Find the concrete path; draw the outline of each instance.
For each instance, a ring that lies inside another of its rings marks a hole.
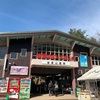
[[[44,95],[35,96],[30,99],[31,100],[79,100],[73,95],[68,94],[62,95],[58,95],[57,97],[53,96],[49,96],[48,94],[42,94]]]

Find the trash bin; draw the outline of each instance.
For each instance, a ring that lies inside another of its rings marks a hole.
[[[71,89],[70,94],[73,95],[73,91]]]
[[[75,93],[77,98],[78,96],[79,91],[80,93],[81,88],[75,88]]]
[[[9,95],[7,93],[6,98],[6,100],[9,100]]]

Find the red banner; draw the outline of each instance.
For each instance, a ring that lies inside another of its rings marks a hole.
[[[61,59],[59,60],[63,60],[63,59],[67,61],[74,60],[74,56],[70,58],[67,56],[59,55],[61,56],[53,55],[43,54],[37,53],[36,56],[36,58],[41,59],[50,59],[55,60],[59,58]]]

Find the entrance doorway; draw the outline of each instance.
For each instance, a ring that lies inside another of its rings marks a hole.
[[[34,94],[43,94],[48,93],[48,85],[51,80],[53,83],[53,85],[55,81],[57,81],[59,86],[59,91],[58,89],[59,94],[66,93],[70,93],[70,91],[72,88],[72,82],[71,69],[64,69],[50,68],[45,68],[33,67],[31,70],[31,81],[32,79],[31,88],[31,93]]]

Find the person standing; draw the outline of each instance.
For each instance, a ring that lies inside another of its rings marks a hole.
[[[63,82],[61,86],[62,90],[62,94],[64,95],[64,87]]]
[[[57,81],[55,81],[54,88],[54,93],[56,97],[58,94],[58,87],[59,89]]]
[[[53,95],[53,84],[51,80],[48,85],[49,95],[49,96]]]

